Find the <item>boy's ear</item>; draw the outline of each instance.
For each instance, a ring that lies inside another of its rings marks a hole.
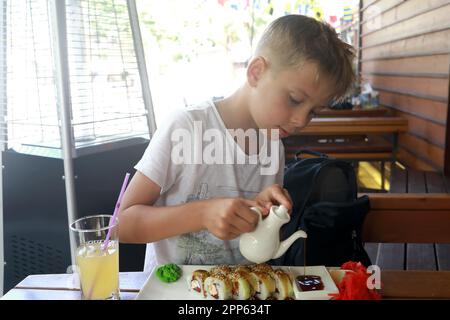
[[[266,70],[268,66],[267,62],[264,57],[260,56],[257,57],[251,60],[247,68],[247,80],[249,84],[251,87],[255,87],[261,78],[263,74]]]

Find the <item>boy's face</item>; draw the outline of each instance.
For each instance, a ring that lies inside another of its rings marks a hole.
[[[249,108],[254,121],[258,128],[263,129],[280,129],[280,139],[297,133],[310,122],[316,111],[326,106],[333,92],[333,84],[328,77],[322,76],[317,80],[317,76],[319,73],[316,63],[312,62],[305,62],[302,66],[291,69],[285,69],[280,71],[275,74],[270,69],[263,58],[261,58],[259,68],[257,65],[253,71],[249,65],[248,75],[249,77],[249,83],[252,89]]]

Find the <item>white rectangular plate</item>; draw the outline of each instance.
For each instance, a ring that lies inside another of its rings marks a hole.
[[[208,270],[215,266],[193,265],[181,265],[182,271],[182,276],[178,281],[171,283],[165,283],[158,279],[156,275],[156,267],[153,271],[136,297],[137,300],[197,300],[204,299],[194,292],[188,291],[187,278],[194,270],[201,269]],[[296,299],[312,300],[323,299],[331,299],[328,295],[330,293],[337,293],[338,290],[329,273],[324,266],[313,266],[305,268],[308,275],[315,275],[320,276],[324,284],[324,290],[308,292],[298,292],[295,283],[293,283],[294,292],[296,296]],[[290,274],[293,280],[297,275],[303,275],[304,269],[303,267],[283,267],[274,266],[275,269],[282,269]]]

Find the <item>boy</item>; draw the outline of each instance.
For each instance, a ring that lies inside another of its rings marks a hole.
[[[314,115],[314,111],[343,96],[354,80],[352,66],[353,52],[351,47],[340,40],[332,28],[311,18],[299,15],[289,15],[277,19],[266,29],[247,68],[246,83],[229,97],[217,102],[210,102],[183,110],[173,116],[156,131],[142,159],[136,166],[137,171],[126,192],[121,207],[120,218],[120,238],[122,242],[147,243],[145,270],[149,270],[156,264],[172,262],[180,264],[230,264],[247,263],[238,250],[238,238],[240,234],[254,230],[259,217],[249,208],[256,205],[266,216],[271,205],[285,205],[290,211],[292,204],[288,193],[283,187],[284,150],[278,139],[297,133],[306,126]],[[201,157],[212,144],[216,149],[208,155],[218,160],[223,151],[227,159],[235,159],[236,155],[247,161],[258,155],[259,161],[234,163],[215,161],[207,163]],[[229,133],[233,130],[250,132],[258,130],[264,133],[249,141],[238,139]],[[268,160],[277,164],[277,170],[262,174],[262,170],[268,159],[264,156],[269,148],[273,156]],[[205,148],[198,148],[198,136],[204,131],[208,133],[207,141],[215,141]],[[182,147],[173,140],[177,137],[185,137]],[[180,153],[184,158],[180,162]]]

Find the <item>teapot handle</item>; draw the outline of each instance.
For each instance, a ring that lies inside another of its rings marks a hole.
[[[259,216],[258,223],[260,223],[262,219],[262,214],[260,210],[258,209],[260,208],[254,207],[250,207],[251,210],[255,211],[258,215]]]

